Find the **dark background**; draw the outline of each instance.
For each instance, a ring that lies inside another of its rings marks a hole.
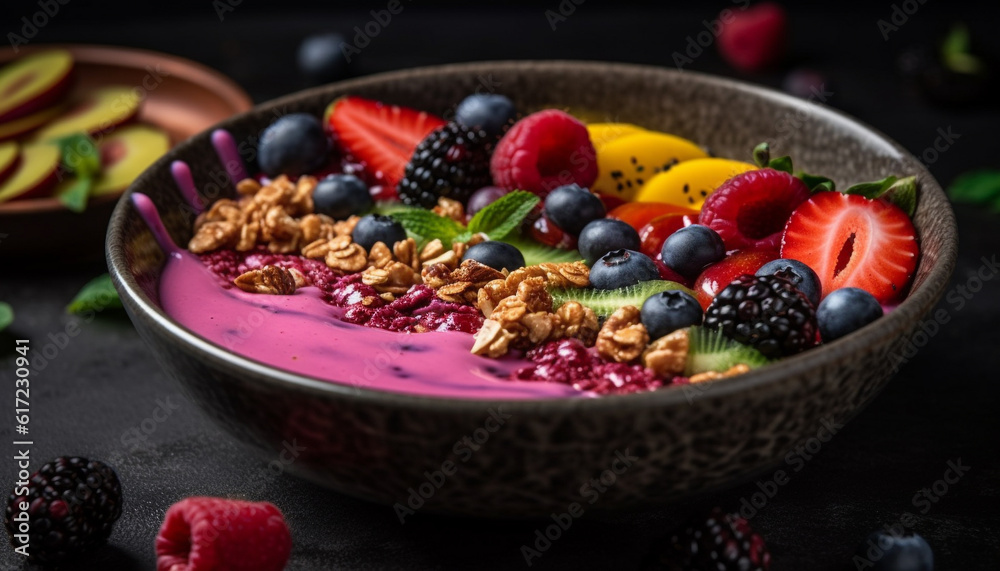
[[[400,525],[391,509],[350,499],[287,476],[274,479],[267,470],[267,461],[218,430],[158,367],[124,315],[109,309],[82,329],[32,381],[33,466],[58,455],[81,454],[109,460],[121,474],[126,496],[124,513],[107,547],[70,568],[91,569],[153,569],[153,540],[167,506],[188,495],[229,496],[274,502],[285,512],[295,543],[290,569],[375,568],[522,568],[521,545],[532,541],[538,522],[498,522],[417,516]],[[993,278],[961,308],[945,300],[940,305],[951,317],[874,403],[827,444],[750,521],[770,545],[776,570],[853,569],[852,551],[874,528],[898,522],[906,511],[915,514],[912,529],[926,537],[934,549],[939,569],[1000,569],[1000,506],[998,444],[997,324],[1000,313],[1000,280]],[[886,41],[876,25],[903,2],[830,2],[807,7],[788,6],[791,20],[790,66],[809,66],[828,77],[829,103],[882,131],[917,155],[933,145],[940,128],[960,135],[928,168],[945,186],[964,170],[999,166],[996,139],[1000,118],[995,96],[992,104],[945,109],[929,105],[895,71],[894,60],[907,45],[931,41],[954,21],[965,21],[987,50],[997,51],[1000,9],[993,5],[928,0]],[[351,65],[350,75],[457,61],[542,58],[625,61],[673,67],[671,56],[731,2],[653,9],[642,5],[583,3],[552,31],[544,13],[560,2],[461,5],[403,0],[404,8]],[[310,33],[332,30],[350,33],[386,1],[289,3],[243,0],[220,20],[211,1],[155,3],[70,0],[31,43],[76,42],[134,46],[177,54],[214,67],[236,80],[259,102],[306,87],[293,65],[297,42]],[[733,511],[758,488],[752,482],[711,497],[642,512],[584,516],[533,565],[545,569],[632,568],[681,518],[715,504]],[[2,391],[13,390],[11,349],[15,338],[29,338],[37,349],[79,318],[64,315],[63,307],[88,279],[106,270],[101,264],[37,269],[0,265],[0,299],[13,304],[17,322],[0,336]],[[953,285],[964,285],[1000,248],[1000,215],[981,208],[957,206],[961,247]],[[712,45],[686,69],[726,75],[778,88],[786,70],[743,76],[725,65]],[[920,503],[915,494],[944,477],[949,460],[971,468],[934,503]],[[3,2],[0,33],[20,29],[19,19],[38,10],[37,2]],[[128,437],[165,402],[175,407],[142,444]],[[19,569],[20,558],[3,548],[0,568]],[[12,484],[16,470],[8,459],[0,472],[4,488]],[[12,439],[10,412],[4,409],[0,440]]]

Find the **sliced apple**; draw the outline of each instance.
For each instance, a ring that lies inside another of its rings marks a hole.
[[[0,141],[17,138],[38,128],[44,125],[64,112],[66,106],[59,104],[30,114],[16,119],[0,123]]]
[[[11,175],[18,164],[20,153],[20,146],[15,142],[8,142],[4,143],[0,143],[0,185]]]
[[[49,50],[19,59],[0,69],[0,123],[21,117],[54,104],[64,96],[70,85],[74,63],[72,55],[66,50]]]
[[[170,137],[164,132],[148,125],[132,125],[117,130],[104,138],[99,144],[102,166],[102,172],[91,192],[92,197],[123,191],[147,168],[170,149]]]
[[[0,186],[0,204],[11,200],[41,195],[50,189],[57,182],[61,153],[57,146],[48,144],[30,144],[23,147],[20,154],[20,160],[16,168]]]
[[[72,134],[82,132],[92,135],[112,129],[134,117],[139,110],[140,100],[134,89],[128,87],[112,86],[97,89],[89,92],[73,104],[65,114],[38,131],[32,138],[37,141],[47,141]]]

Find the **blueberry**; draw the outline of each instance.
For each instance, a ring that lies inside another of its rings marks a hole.
[[[688,293],[678,290],[671,290],[655,294],[647,299],[641,307],[641,321],[646,328],[652,341],[682,328],[702,324],[704,313],[702,307],[698,301]]]
[[[580,233],[578,241],[578,249],[585,259],[588,265],[592,265],[607,252],[620,249],[639,250],[640,246],[640,238],[638,232],[630,225],[620,220],[600,218],[587,224]]]
[[[848,287],[838,289],[828,294],[819,305],[816,313],[822,341],[829,342],[844,336],[874,321],[883,315],[883,309],[877,300],[868,292],[858,288]]]
[[[664,264],[679,274],[689,279],[695,279],[704,268],[724,258],[726,253],[723,241],[715,231],[703,225],[694,224],[677,230],[666,239],[662,247],[661,254]]]
[[[525,260],[519,249],[508,243],[497,241],[485,241],[470,247],[463,256],[462,261],[472,259],[499,271],[506,269],[511,272],[525,266]]]
[[[476,191],[470,196],[466,208],[466,214],[473,215],[509,192],[505,189],[494,186],[487,186]]]
[[[640,282],[660,279],[659,272],[654,262],[647,256],[637,251],[625,249],[620,249],[606,253],[592,267],[590,273],[590,282],[594,288],[607,290],[625,287],[636,284]]]
[[[821,296],[821,283],[819,277],[808,265],[793,259],[778,259],[767,263],[760,267],[756,273],[757,276],[774,275],[780,275],[790,280],[797,289],[806,295],[814,307],[818,307]]]
[[[318,119],[310,114],[298,113],[281,117],[265,129],[260,139],[258,153],[259,167],[270,177],[285,174],[294,177],[314,171],[324,164],[328,157],[330,143]]]
[[[332,174],[318,182],[313,192],[314,209],[316,213],[327,215],[336,220],[342,220],[354,215],[364,214],[374,206],[374,202],[369,192],[367,185],[356,176],[347,174]]]
[[[605,217],[606,211],[602,201],[590,191],[575,184],[570,184],[558,187],[551,191],[545,199],[544,206],[544,211],[547,217],[563,231],[574,236],[578,235],[589,222]]]
[[[342,35],[336,33],[315,34],[304,39],[298,48],[297,61],[299,71],[312,83],[317,84],[330,82],[341,78],[346,75],[348,64],[341,47],[346,43]]]
[[[866,542],[857,548],[856,557],[869,564],[871,571],[934,571],[934,559],[932,550],[924,538],[917,534],[906,533],[899,535],[885,531],[876,531],[869,535]]]
[[[457,123],[470,128],[478,128],[483,130],[489,135],[499,137],[509,125],[513,124],[516,117],[516,110],[512,101],[507,96],[496,94],[474,94],[465,98],[457,107],[455,119]]]
[[[376,214],[372,214],[363,217],[359,220],[352,233],[352,240],[368,250],[377,242],[382,242],[392,248],[396,242],[402,241],[407,238],[406,232],[401,224],[390,217]]]

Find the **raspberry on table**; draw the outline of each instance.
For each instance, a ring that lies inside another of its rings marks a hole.
[[[646,568],[674,571],[767,571],[770,567],[770,554],[762,537],[751,528],[747,520],[736,514],[727,514],[715,507],[704,517],[694,517],[683,528],[672,533],[666,545],[654,550],[647,562]]]

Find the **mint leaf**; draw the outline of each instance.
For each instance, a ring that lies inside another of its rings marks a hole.
[[[93,183],[93,179],[89,178],[80,178],[71,186],[60,190],[56,196],[61,203],[74,212],[80,213],[85,211],[87,202]]]
[[[475,214],[468,224],[468,233],[473,234],[482,232],[487,234],[491,240],[499,240],[503,238],[516,228],[539,202],[540,200],[535,194],[525,191],[517,190],[504,195]]]
[[[0,331],[4,330],[7,327],[13,322],[14,316],[13,310],[9,304],[4,302],[0,302]]]
[[[434,239],[439,239],[448,247],[461,232],[465,231],[465,227],[452,219],[438,215],[428,210],[414,208],[394,212],[389,215],[401,224],[407,232],[416,236],[422,241],[430,241]]]
[[[881,197],[886,200],[902,209],[908,216],[912,217],[915,211],[917,202],[916,176],[910,176],[898,180],[889,187]]]
[[[101,160],[100,153],[94,141],[87,134],[79,133],[57,139],[53,142],[59,147],[61,155],[61,167],[68,172],[77,176],[79,180],[71,186],[59,192],[57,198],[71,210],[78,213],[84,211],[93,185],[93,181],[101,172]]]
[[[113,285],[109,274],[103,274],[87,283],[80,291],[66,308],[67,312],[77,314],[89,311],[99,312],[108,309],[123,307],[118,294]]]
[[[845,194],[860,195],[870,199],[880,198],[899,178],[895,176],[889,176],[881,180],[861,183],[853,185],[842,191]]]
[[[827,177],[819,175],[813,175],[803,172],[798,172],[795,176],[804,182],[806,185],[813,193],[823,191],[831,191],[835,190],[835,182],[831,179]]]
[[[948,194],[952,201],[959,203],[965,203],[977,205],[993,205],[1000,208],[1000,170],[983,169],[962,174],[954,180],[948,188]]]

